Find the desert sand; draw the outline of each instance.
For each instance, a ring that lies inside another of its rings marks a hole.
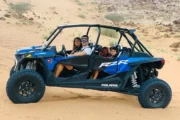
[[[93,18],[100,15],[93,9],[96,5],[88,3],[88,0],[84,0],[83,2],[90,5],[84,6],[80,6],[73,0],[55,0],[51,1],[45,0],[30,0],[33,6],[33,10],[40,18],[35,17],[30,13],[26,13],[31,17],[34,17],[35,24],[24,24],[11,16],[4,21],[0,21],[0,92],[0,120],[71,120],[121,120],[180,120],[180,84],[179,86],[180,63],[177,59],[180,52],[179,48],[177,52],[173,52],[169,46],[171,43],[180,41],[180,38],[171,36],[167,38],[165,37],[161,37],[157,39],[153,39],[152,36],[157,36],[154,28],[142,26],[142,27],[147,29],[151,35],[143,36],[142,31],[137,29],[136,32],[143,44],[145,44],[155,57],[164,57],[166,61],[165,66],[159,72],[159,78],[165,80],[171,86],[173,95],[172,100],[168,107],[164,109],[143,109],[138,102],[137,97],[111,92],[107,92],[91,90],[64,88],[46,87],[46,91],[44,96],[40,102],[29,104],[13,104],[8,98],[6,94],[6,83],[9,77],[9,72],[14,63],[14,54],[17,49],[34,45],[41,45],[43,40],[43,36],[47,34],[58,25],[66,24],[87,23],[101,23],[102,21]],[[8,8],[4,1],[0,1],[0,17],[3,16]],[[72,40],[67,36],[61,41],[68,44],[70,48]],[[78,13],[88,14],[85,19],[78,17]],[[53,14],[55,10],[57,13]],[[74,33],[78,35],[80,33]]]

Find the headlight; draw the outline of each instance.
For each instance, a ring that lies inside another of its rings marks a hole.
[[[25,55],[23,54],[19,54],[15,55],[15,56],[17,60],[18,61],[19,61],[25,57]]]

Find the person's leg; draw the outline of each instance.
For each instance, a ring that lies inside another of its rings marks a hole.
[[[98,77],[99,73],[99,71],[97,69],[94,74],[93,80],[94,79],[96,79]]]
[[[94,69],[90,77],[90,79],[93,79],[95,73]]]
[[[58,64],[54,73],[56,77],[58,77],[62,71],[64,67],[64,65],[60,64]]]
[[[63,66],[65,67],[69,70],[72,70],[73,68],[73,66],[65,65]]]

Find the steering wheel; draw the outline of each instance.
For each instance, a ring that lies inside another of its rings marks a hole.
[[[67,58],[67,53],[64,43],[62,46],[62,51]]]

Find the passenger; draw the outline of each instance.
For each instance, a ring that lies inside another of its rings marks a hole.
[[[114,56],[114,58],[118,56],[118,48],[116,47],[110,47],[110,52],[112,56],[113,58]]]
[[[81,39],[79,37],[75,37],[77,38],[74,38],[73,44],[73,48],[71,54],[73,54],[80,51],[82,47]]]
[[[107,57],[111,57],[111,53],[110,55],[108,47],[103,47],[100,53],[99,54],[100,56]]]
[[[70,56],[81,56],[90,55],[92,51],[90,47],[88,45],[89,41],[89,37],[87,35],[83,35],[81,38],[82,47],[80,51],[74,53],[69,55]],[[61,73],[64,68],[64,67],[68,69],[68,70],[72,70],[73,68],[73,66],[61,64],[58,64],[56,70],[55,69],[54,73],[57,78]]]
[[[116,58],[118,54],[118,50],[117,47],[110,47],[110,51],[111,55],[108,55],[108,51],[107,53],[108,48],[106,47],[104,47],[104,51],[107,51],[105,53],[107,54],[102,54],[100,51],[100,55],[103,55],[103,57],[111,57]],[[98,76],[100,71],[99,70],[95,70],[95,72],[94,70],[90,78],[93,79],[97,79]],[[102,51],[103,51],[103,50],[102,49]]]

